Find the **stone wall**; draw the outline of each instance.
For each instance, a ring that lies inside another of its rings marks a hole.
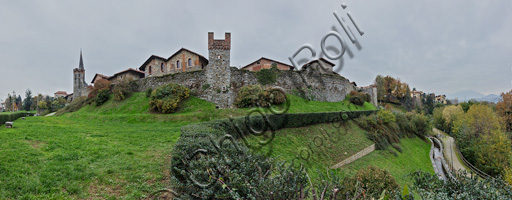
[[[159,87],[168,83],[173,83],[182,85],[188,88],[192,91],[194,95],[204,99],[206,99],[202,97],[205,90],[202,89],[204,84],[206,84],[205,74],[205,70],[199,70],[195,71],[185,72],[181,73],[169,74],[163,76],[153,77],[149,77],[141,79],[135,81],[137,86],[137,91],[141,92],[145,91],[149,88],[155,89]]]
[[[343,166],[361,158],[374,151],[375,151],[375,144],[373,144],[368,147],[360,151],[346,159],[338,163],[337,164],[330,167],[332,169],[340,168]]]
[[[371,100],[370,104],[371,102],[374,106],[378,107],[377,94],[377,87],[372,85],[373,86],[367,86],[369,87],[362,88],[362,92],[366,93],[370,95]]]
[[[165,84],[170,83],[180,84],[192,90],[193,95],[205,100],[215,103],[222,108],[231,108],[234,101],[239,90],[246,85],[254,85],[259,84],[257,79],[256,72],[252,72],[231,67],[226,74],[222,74],[222,70],[199,70],[195,71],[171,74],[157,77],[149,77],[142,79],[136,81],[138,86],[137,90],[141,92],[150,88],[154,89]],[[277,86],[282,88],[288,93],[295,93],[301,90],[304,91],[305,95],[317,101],[336,102],[343,101],[346,95],[356,88],[346,79],[338,75],[318,74],[312,75],[310,71],[280,71],[277,80],[274,84],[264,86],[267,87]],[[217,83],[212,81],[218,81]]]
[[[308,70],[304,71],[280,71],[277,80],[274,84],[269,85],[266,87],[277,86],[282,88],[289,93],[295,93],[303,91],[303,95],[316,101],[335,102],[343,101],[348,93],[356,89],[348,80],[341,76],[328,74],[320,74],[319,71]],[[252,85],[259,84],[257,79],[256,72],[252,72],[247,70],[240,70],[235,68],[231,68],[231,90],[233,90],[233,100],[240,89],[245,85]]]

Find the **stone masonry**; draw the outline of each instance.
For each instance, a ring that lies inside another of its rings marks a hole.
[[[208,43],[209,59],[208,64],[204,69],[200,69],[178,73],[174,73],[158,76],[150,76],[142,79],[136,80],[138,87],[138,91],[144,91],[148,88],[154,89],[165,84],[170,83],[180,84],[191,89],[193,95],[205,100],[216,104],[221,108],[231,108],[238,92],[244,85],[258,85],[257,72],[255,72],[230,66],[231,34],[226,32],[224,40],[218,40],[214,39],[214,34],[210,32],[208,35]],[[296,94],[300,93],[312,100],[318,101],[333,102],[343,101],[350,92],[357,89],[349,80],[337,74],[327,73],[322,73],[313,67],[309,67],[304,70],[279,70],[276,82],[263,87],[271,87],[275,86],[283,88],[288,93]],[[369,90],[373,102],[376,106],[376,94],[372,95],[375,91]]]
[[[206,82],[209,86],[209,89],[206,95],[206,100],[217,104],[222,108],[228,108],[232,106],[233,102],[233,98],[231,98],[233,94],[230,83],[231,79],[230,60],[231,38],[230,33],[225,33],[225,40],[214,40],[214,32],[208,32],[208,39],[209,63],[206,69]]]

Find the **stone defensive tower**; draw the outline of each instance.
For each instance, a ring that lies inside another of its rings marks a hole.
[[[231,41],[231,34],[226,32],[224,40],[214,40],[214,32],[208,32],[208,39],[209,63],[206,69],[206,74],[207,78],[206,83],[210,85],[209,91],[207,94],[207,99],[212,102],[216,103],[220,108],[227,108],[231,107],[232,103],[232,99],[230,98],[232,91],[230,90],[231,86],[230,55]]]
[[[82,55],[82,51],[80,49],[80,56],[79,67],[74,69],[73,70],[73,78],[74,76],[73,83],[73,97],[74,99],[80,97],[89,95],[88,94],[88,86],[86,82],[85,81],[85,72]]]

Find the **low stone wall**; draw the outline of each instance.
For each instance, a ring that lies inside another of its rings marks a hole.
[[[375,144],[373,144],[368,147],[360,151],[346,159],[340,162],[335,165],[331,166],[330,169],[333,169],[340,168],[345,165],[350,163],[361,158],[374,151],[375,151]]]

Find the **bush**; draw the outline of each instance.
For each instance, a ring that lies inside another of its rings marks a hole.
[[[105,103],[105,102],[109,100],[110,96],[111,93],[109,89],[101,89],[100,91],[99,89],[97,96],[96,94],[95,100],[96,106],[100,106]]]
[[[393,113],[391,111],[381,110],[375,114],[368,116],[363,116],[355,120],[356,124],[367,131],[367,137],[371,140],[375,142],[377,149],[385,149],[391,144],[400,142],[400,138],[409,137],[414,135],[421,136],[425,136],[430,130],[430,124],[427,117],[421,114],[411,113],[404,114],[399,112]]]
[[[181,128],[181,136],[174,146],[171,164],[171,177],[174,189],[180,194],[182,199],[196,199],[200,198],[209,199],[298,199],[298,191],[307,187],[305,172],[301,169],[287,164],[277,163],[273,160],[252,152],[242,142],[242,137],[249,134],[248,127],[259,127],[251,125],[258,122],[261,116],[254,116],[247,117],[238,117],[231,119],[225,119],[197,124],[188,125]],[[348,116],[347,120],[372,113],[374,111],[355,111],[349,112],[302,113],[275,115],[267,115],[269,126],[275,129],[301,127],[319,123],[329,123],[342,120],[344,113]],[[200,187],[192,182],[191,177],[202,183],[211,183],[210,187]],[[199,149],[205,149],[199,155],[194,154]]]
[[[457,177],[457,180],[448,179],[448,181],[440,180],[436,174],[421,171],[417,171],[410,174],[413,184],[413,189],[424,199],[492,199],[512,199],[512,191],[508,183],[500,178],[483,179],[477,176],[470,176],[463,171],[455,172],[454,176]]]
[[[122,79],[116,84],[115,84],[113,88],[114,100],[119,101],[126,99],[131,93],[132,91],[132,87],[131,80],[129,79]]]
[[[253,107],[256,106],[269,107],[272,105],[280,105],[286,101],[286,95],[278,91],[274,90],[264,90],[258,85],[249,85],[242,87],[238,93],[237,97],[235,100],[234,105],[239,108]]]
[[[374,198],[378,199],[384,190],[389,191],[395,191],[399,189],[399,187],[394,177],[386,170],[382,169],[369,165],[367,168],[361,169],[352,177],[344,181],[343,195],[348,193],[352,196],[357,187],[361,187],[365,192],[366,196],[370,198]]]
[[[90,91],[88,95],[88,98],[91,99],[95,99],[98,94],[100,90],[106,89],[110,90],[111,86],[111,82],[105,79],[101,79],[94,83],[94,86]]]
[[[383,123],[388,124],[396,122],[396,120],[395,116],[391,111],[385,110],[381,110],[377,112],[379,119],[383,121]]]
[[[349,95],[349,101],[354,104],[361,106],[365,105],[364,104],[364,102],[371,102],[371,100],[370,95],[362,92],[355,91],[351,91]]]
[[[21,111],[23,112],[7,113],[1,113],[0,116],[0,126],[6,125],[5,124],[5,122],[11,121],[10,122],[14,121],[19,118],[29,116],[33,116],[33,114],[28,112],[25,112]]]
[[[182,101],[188,98],[190,94],[190,90],[187,88],[178,84],[169,83],[154,90],[151,95],[149,104],[151,109],[163,113],[171,113],[176,111]]]
[[[421,114],[413,114],[411,121],[414,126],[416,131],[416,135],[420,136],[424,136],[432,130],[431,126],[427,117]]]
[[[153,89],[152,88],[148,88],[146,91],[146,97],[150,97],[153,91]]]
[[[278,77],[279,70],[278,70],[276,65],[274,63],[270,69],[261,69],[260,71],[256,72],[256,76],[259,83],[262,85],[272,84],[275,83]]]

